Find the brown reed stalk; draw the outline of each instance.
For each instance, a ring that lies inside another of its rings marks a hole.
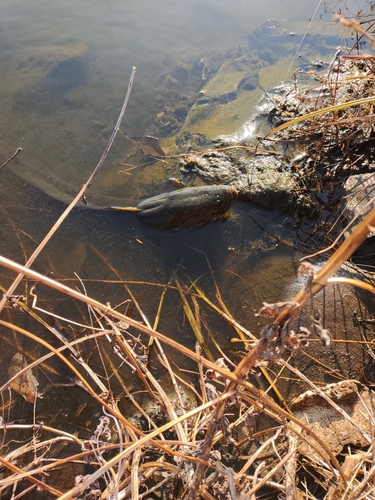
[[[296,429],[303,429],[311,439],[321,446],[330,457],[332,465],[340,475],[341,481],[345,486],[347,480],[337,460],[320,438],[312,433],[310,429],[276,404],[272,399],[263,392],[257,389],[246,380],[247,373],[261,355],[265,347],[264,340],[256,345],[239,364],[232,373],[203,358],[176,342],[145,325],[123,315],[109,306],[100,303],[91,298],[33,271],[0,256],[0,264],[13,270],[54,288],[99,310],[104,314],[125,322],[142,332],[159,339],[206,367],[214,370],[230,381],[223,395],[216,403],[206,435],[205,441],[200,450],[200,456],[203,460],[199,461],[186,498],[190,500],[195,500],[199,490],[207,464],[207,460],[216,434],[218,425],[224,414],[229,395],[235,393],[239,384],[250,391],[251,397],[243,394],[244,399],[251,401],[253,405],[281,422],[286,419],[296,423],[292,430],[298,435],[302,435]],[[328,284],[330,278],[366,238],[375,224],[375,209],[373,209],[312,279],[309,286],[299,292],[290,304],[294,304],[282,311],[272,324],[277,332],[301,308],[308,298],[315,294]],[[81,490],[92,481],[121,460],[147,442],[160,446],[153,438],[165,430],[164,425],[136,441],[103,466],[84,483],[64,494],[60,500],[64,500]],[[129,422],[115,409],[109,406],[99,398],[86,381],[82,381],[92,396],[108,409],[119,421],[129,427]],[[167,424],[167,428],[175,427],[177,422],[181,422],[189,415],[200,413],[207,405],[203,405],[196,411],[190,412],[181,419],[173,419]],[[61,358],[78,375],[74,367],[57,350],[46,346]],[[131,430],[142,437],[143,433],[130,425]],[[0,321],[5,326],[19,330],[19,327]]]
[[[290,306],[280,313],[270,327],[274,327],[275,331],[281,331],[286,321],[293,317],[303,306],[308,299],[317,293],[327,285],[329,279],[364,241],[370,233],[372,228],[375,224],[375,209],[374,207],[324,265],[313,278],[309,286],[299,291],[292,301]],[[244,357],[234,371],[234,374],[240,379],[245,378],[248,372],[265,349],[265,343],[268,341],[261,341]],[[211,425],[206,434],[206,438],[202,448],[202,457],[207,458],[211,449],[216,431],[225,411],[225,401],[216,407],[212,418]],[[190,489],[186,498],[188,500],[195,500],[204,474],[205,468],[202,464],[198,464],[194,479],[194,483]],[[236,389],[236,382],[230,382],[226,390],[231,391]],[[346,484],[346,479],[344,475],[340,474],[342,479]]]
[[[10,161],[22,151],[22,148],[17,148],[17,149],[4,163],[0,165],[0,169],[7,165]]]
[[[321,439],[311,431],[308,427],[278,405],[273,399],[246,380],[246,374],[258,358],[261,352],[256,346],[248,354],[233,373],[203,358],[177,342],[146,326],[126,316],[111,308],[109,304],[105,305],[62,284],[55,281],[32,270],[28,270],[4,257],[0,256],[0,264],[13,270],[27,275],[31,278],[92,306],[98,309],[104,314],[125,322],[142,332],[155,337],[174,348],[183,354],[206,367],[217,372],[230,381],[228,387],[222,397],[217,398],[211,425],[206,434],[206,440],[202,448],[202,456],[208,455],[215,435],[217,425],[225,410],[226,404],[221,403],[236,391],[239,385],[247,389],[252,396],[240,395],[244,399],[249,401],[257,408],[281,423],[290,420],[298,425],[312,439],[311,446],[320,454],[318,446],[329,456],[333,465],[329,464],[334,472],[333,466],[346,484],[346,479],[336,458]],[[176,425],[174,420],[141,439],[129,447],[132,451],[146,441],[164,449],[168,453],[177,453],[166,449],[157,442],[151,439],[165,430]],[[134,427],[116,410],[110,407],[99,398],[100,402],[117,418],[139,435],[144,434]],[[199,474],[203,474],[207,466],[206,460],[195,459],[198,463],[197,471],[193,478],[195,487],[199,487],[202,477],[197,481]],[[96,473],[79,487],[87,485],[98,477]],[[207,407],[212,406],[212,400],[206,405],[199,406],[197,414]],[[128,449],[117,457],[118,461],[125,457],[130,451]],[[183,420],[189,416],[196,414],[195,410],[184,415]],[[99,399],[90,387],[93,398]],[[11,327],[8,323],[0,321],[4,326]],[[108,468],[113,467],[113,462],[108,462]],[[194,488],[190,488],[188,494],[192,494]],[[17,330],[22,330],[18,327],[11,326]],[[102,467],[102,472],[109,469]],[[316,440],[317,446],[313,447]],[[61,498],[65,500],[67,496]],[[73,490],[69,493],[73,494]]]

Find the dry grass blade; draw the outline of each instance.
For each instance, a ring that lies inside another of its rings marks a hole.
[[[196,317],[193,313],[187,299],[186,294],[183,290],[179,281],[177,277],[175,277],[176,286],[180,294],[185,314],[194,333],[197,340],[202,347],[207,357],[210,361],[214,361],[214,358],[210,351],[202,334],[201,328],[197,321]]]
[[[74,298],[91,305],[99,310],[104,314],[125,322],[142,332],[155,337],[169,345],[195,361],[220,374],[231,381],[224,396],[230,394],[240,385],[247,389],[254,396],[249,399],[244,392],[241,396],[244,400],[248,400],[253,405],[271,416],[278,421],[283,422],[285,418],[292,420],[313,438],[326,451],[335,467],[345,482],[345,477],[341,472],[340,466],[335,458],[322,441],[300,422],[284,410],[263,392],[257,389],[243,378],[258,358],[259,354],[257,348],[253,348],[233,373],[201,357],[173,340],[114,310],[108,305],[103,305],[95,300],[46,277],[12,262],[4,257],[0,257],[0,264],[16,271],[24,273],[32,278],[60,291]],[[216,406],[213,415],[213,422],[219,423],[227,405],[220,402],[221,398],[216,401]],[[202,450],[202,457],[207,456],[211,447],[211,440],[215,437],[216,427],[210,427],[205,446]],[[100,403],[126,426],[130,425],[119,413],[99,398]],[[206,469],[206,463],[201,462],[198,466],[194,479],[196,485],[200,484],[201,477],[198,476]],[[164,426],[152,432],[152,436],[163,432]],[[135,433],[142,435],[140,431],[130,426]],[[201,406],[197,411],[202,411],[207,406]],[[176,425],[173,420],[167,428]],[[154,445],[161,447],[160,443],[152,441]],[[195,494],[192,487],[190,491],[191,495]],[[122,455],[117,458],[121,460],[126,455]],[[90,391],[96,400],[98,397]],[[143,443],[143,438],[137,443]],[[185,417],[191,414],[190,411]],[[207,407],[211,406],[211,401]],[[113,465],[112,461],[109,467]],[[168,454],[170,451],[165,450]],[[151,439],[151,435],[147,437]]]
[[[329,284],[345,284],[350,285],[354,287],[362,289],[371,293],[375,294],[375,287],[369,283],[364,282],[360,280],[351,278],[335,277],[333,278],[329,278],[328,281]]]
[[[226,321],[232,326],[242,340],[247,340],[250,338],[256,341],[256,337],[250,332],[237,322],[235,320],[228,311],[223,310],[211,301],[204,292],[200,289],[196,283],[193,283],[192,285],[198,296],[204,301],[218,314]]]
[[[48,492],[57,497],[59,497],[63,494],[61,492],[47,485],[30,474],[29,473],[26,477],[28,481],[29,481],[37,486],[42,490],[48,491]],[[0,456],[0,462],[3,466],[17,474],[22,474],[24,471],[12,463],[6,460]],[[70,498],[72,497],[68,497],[66,498]]]
[[[0,165],[0,169],[7,165],[10,161],[22,151],[22,148],[17,148],[17,149],[4,163]]]
[[[354,30],[367,38],[370,42],[373,49],[375,49],[375,40],[374,38],[368,31],[364,30],[356,19],[349,19],[342,17],[344,16],[337,15],[336,18],[337,19],[345,26]]]
[[[358,106],[369,103],[375,102],[375,97],[372,96],[364,98],[337,104],[313,111],[304,115],[295,118],[282,124],[271,131],[265,136],[264,136],[262,140],[266,139],[273,135],[274,135],[283,130],[296,124],[328,113],[333,112],[341,111],[348,108]]]
[[[274,322],[274,325],[283,326],[285,322],[298,312],[309,298],[317,293],[325,287],[334,273],[344,264],[371,233],[371,229],[375,223],[375,207],[367,215],[358,225],[351,234],[341,245],[325,263],[313,278],[310,285],[303,289],[293,298],[292,303],[299,305],[287,308],[281,312]]]
[[[166,294],[169,289],[171,285],[172,281],[172,277],[169,282],[163,287],[162,293],[160,297],[158,308],[155,318],[153,326],[153,329],[156,330],[158,329],[161,313],[163,306]],[[149,346],[150,347],[152,343],[152,339],[150,339]]]
[[[325,451],[329,455],[334,468],[340,475],[343,483],[346,484],[346,479],[337,460],[327,448],[324,443],[305,426],[291,415],[284,411],[269,397],[244,379],[248,371],[255,363],[262,351],[261,344],[251,350],[248,354],[239,364],[233,373],[219,367],[148,327],[119,313],[119,312],[46,277],[13,263],[7,259],[0,257],[0,264],[15,270],[28,274],[34,279],[59,290],[96,308],[104,314],[126,322],[140,331],[165,342],[196,361],[218,372],[231,381],[228,386],[225,395],[231,394],[235,391],[238,384],[242,385],[254,395],[250,397],[244,393],[242,397],[263,410],[277,420],[288,419],[295,423],[298,428],[303,428],[304,432],[319,444]],[[286,309],[275,320],[274,325],[280,325],[300,308],[310,295],[316,293],[328,283],[331,276],[367,236],[375,221],[375,211],[372,211],[359,225],[352,234],[328,261],[312,280],[310,286],[298,293],[293,302],[299,304],[298,308]],[[206,440],[201,450],[201,456],[207,459],[216,433],[217,425],[224,413],[226,406],[226,398],[217,401],[212,417],[212,422],[206,434]],[[104,471],[108,470],[125,457],[144,443],[163,432],[164,427],[153,430],[149,436],[143,437],[106,464],[93,475],[98,478]],[[193,480],[193,487],[189,490],[187,498],[195,499],[206,465],[206,461],[199,463]],[[108,408],[120,421],[124,420],[122,416],[116,413],[112,408]],[[206,408],[205,404],[195,411],[186,415],[199,413]],[[172,420],[166,428],[175,427],[176,421]],[[74,494],[72,489],[61,498],[68,498],[68,494]],[[302,435],[294,429],[293,431],[303,439]],[[87,481],[93,481],[94,477],[92,477]],[[140,434],[139,430],[132,429],[136,432]],[[96,396],[91,389],[92,396]],[[212,406],[210,401],[207,407]],[[260,483],[253,487],[258,488]]]

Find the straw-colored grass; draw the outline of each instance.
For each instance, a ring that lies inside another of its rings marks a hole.
[[[9,313],[9,317],[0,319],[3,337],[18,347],[23,363],[0,388],[2,399],[0,497],[15,499],[26,498],[93,499],[158,498],[238,500],[264,498],[310,499],[317,497],[330,499],[375,499],[373,430],[375,422],[374,408],[358,389],[354,397],[362,403],[363,422],[359,422],[331,396],[341,388],[324,390],[292,365],[289,358],[302,355],[312,336],[325,347],[333,341],[323,326],[320,312],[313,304],[313,297],[330,284],[347,284],[374,293],[373,285],[353,279],[337,278],[335,274],[375,228],[375,209],[371,210],[315,274],[312,264],[303,262],[299,272],[307,274],[307,282],[295,296],[274,304],[264,303],[258,314],[270,321],[261,331],[251,333],[233,317],[222,297],[218,285],[214,283],[215,299],[207,296],[197,282],[173,274],[167,283],[142,283],[142,287],[152,288],[158,301],[154,319],[147,317],[131,283],[123,279],[105,256],[99,255],[117,279],[134,307],[137,319],[112,306],[31,269],[34,260],[92,181],[92,175],[75,199],[24,266],[0,255],[0,265],[17,274],[16,280],[4,293],[0,308]],[[349,440],[339,453],[308,419],[298,417],[277,383],[283,376],[291,376],[316,392],[326,406],[360,436],[355,448]],[[170,337],[160,326],[168,296],[172,293],[180,299],[181,308],[197,342],[195,350]],[[62,405],[54,415],[42,407],[41,397],[48,401],[51,389],[71,386],[76,390],[82,389],[82,407],[75,409],[76,423],[70,415],[61,421],[67,428],[61,428],[60,415],[67,411]],[[40,304],[39,293],[46,288],[87,307],[88,321],[60,317],[51,308],[47,310]],[[247,347],[237,365],[219,344],[202,312],[207,310],[230,326],[236,339]],[[295,333],[290,328],[290,322],[303,307],[311,307],[312,331],[303,326]],[[319,110],[296,120],[293,125],[352,107],[352,102]],[[13,295],[20,282],[39,284],[30,290],[31,307],[26,306],[24,297]],[[14,402],[22,396],[33,409],[33,414],[14,417]],[[52,381],[41,396],[33,384],[36,368]],[[29,321],[29,328],[19,326],[11,314],[20,308]],[[269,387],[264,390],[248,375],[264,375]],[[92,408],[85,428],[78,417],[87,407]],[[123,406],[112,391],[117,386],[128,404]],[[79,337],[72,340],[65,335],[64,323]],[[38,330],[44,328],[54,340],[45,340]],[[366,97],[354,105],[370,104],[374,98]],[[64,470],[69,471],[68,482],[62,480]],[[59,371],[65,374],[58,383],[55,377]],[[274,130],[274,134],[286,129],[284,125]],[[125,109],[131,86],[132,78],[122,113]],[[119,119],[111,141],[121,124]],[[77,283],[84,291],[84,283],[78,279]],[[54,317],[52,326],[45,318]]]
[[[1,265],[84,303],[90,308],[93,322],[87,335],[71,343],[60,336],[61,347],[57,348],[31,332],[1,319],[1,327],[32,340],[35,345],[43,346],[47,354],[31,363],[0,388],[4,397],[15,378],[47,363],[52,356],[59,358],[102,409],[102,416],[92,430],[91,439],[83,438],[53,427],[46,422],[46,426],[33,422],[22,425],[31,432],[23,447],[3,453],[0,459],[7,472],[0,481],[0,491],[17,490],[17,485],[25,485],[25,481],[61,499],[84,497],[89,493],[103,499],[115,494],[120,498],[143,498],[147,489],[154,491],[166,488],[179,498],[195,499],[200,495],[204,498],[225,498],[229,493],[234,498],[249,498],[265,488],[277,489],[283,494],[297,488],[293,480],[304,461],[297,444],[305,440],[314,451],[322,488],[330,495],[330,483],[335,477],[335,494],[346,492],[347,498],[355,498],[359,491],[372,498],[371,485],[363,484],[363,467],[369,460],[365,455],[354,477],[349,477],[343,463],[323,440],[304,422],[296,418],[248,380],[247,374],[265,355],[292,369],[280,357],[282,351],[294,342],[285,332],[285,325],[313,295],[329,284],[332,276],[369,233],[375,222],[375,209],[359,225],[316,275],[305,265],[310,277],[305,288],[287,303],[266,304],[261,313],[273,321],[261,331],[259,341],[242,328],[217,304],[213,304],[196,285],[186,288],[178,281],[177,290],[185,302],[190,295],[193,303],[208,303],[237,330],[255,344],[232,371],[225,362],[214,362],[154,329],[146,321],[140,322],[71,288],[0,256]],[[109,347],[121,363],[127,363],[126,371],[134,371],[141,385],[157,403],[167,423],[150,420],[150,430],[136,425],[124,416],[113,397],[108,381],[119,368],[105,355]],[[263,444],[262,460],[255,455],[242,460],[242,466],[234,468],[224,464],[219,449],[236,443],[234,435],[242,435],[241,449],[253,440],[253,412],[266,415],[274,421]],[[84,463],[88,459],[95,470],[64,492],[37,478],[70,462]],[[200,382],[196,402],[188,408],[180,376],[169,362],[171,349],[195,363]],[[173,394],[167,393],[148,368],[146,359],[138,353],[143,344],[146,351],[147,339],[153,337],[161,365],[166,368],[172,382]],[[108,346],[104,348],[101,340],[102,363],[106,364],[107,382],[88,363],[85,346],[97,339],[107,339]],[[16,422],[8,422],[3,418],[3,445],[10,443],[21,427]],[[280,448],[280,431],[287,430],[290,446],[279,452],[279,459],[274,463],[276,447]],[[63,442],[70,443],[71,456],[59,456],[58,446]],[[192,330],[198,332],[200,324],[190,307]],[[21,307],[44,325],[45,320],[20,302]],[[34,458],[31,462],[23,460],[32,449]],[[100,478],[106,485],[104,489],[95,483]],[[229,421],[225,415],[229,410],[235,417]],[[308,495],[303,486],[298,486],[301,495]],[[297,378],[305,378],[298,370],[294,370]],[[373,418],[372,408],[368,408],[369,418]],[[169,355],[165,356],[163,346],[167,346]],[[163,290],[177,291],[169,285]],[[105,426],[102,419],[108,416],[108,421]],[[34,291],[35,306],[39,301]],[[304,380],[319,390],[312,381]],[[38,428],[37,442],[33,435]],[[264,443],[271,443],[272,452]],[[337,414],[343,414],[336,405]],[[65,353],[70,351],[71,361]],[[373,468],[365,466],[371,474]],[[234,396],[238,402],[233,406]],[[167,431],[173,435],[166,438]],[[351,420],[345,412],[344,418]],[[74,346],[79,343],[80,351]]]

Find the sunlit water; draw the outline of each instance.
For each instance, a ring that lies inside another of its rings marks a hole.
[[[295,33],[296,50],[317,4],[316,0],[284,1],[268,0],[262,2],[239,0],[233,2],[199,0],[179,2],[168,0],[153,2],[146,0],[135,2],[48,2],[40,1],[34,2],[3,2],[0,36],[1,51],[0,60],[1,67],[0,90],[2,113],[0,129],[0,150],[2,157],[8,156],[18,147],[23,147],[23,154],[9,167],[26,180],[57,198],[68,202],[86,179],[100,157],[119,113],[132,67],[137,66],[137,74],[130,101],[121,130],[129,136],[145,135],[153,124],[153,131],[159,136],[155,121],[160,109],[160,95],[167,90],[178,92],[182,99],[194,89],[188,88],[189,73],[184,76],[186,66],[202,75],[200,86],[205,84],[203,73],[208,71],[215,58],[223,62],[231,57],[227,52],[246,43],[249,34],[270,18],[279,20],[279,34]],[[100,178],[91,188],[92,202],[120,195],[115,186],[124,184],[123,190],[125,198],[132,194],[115,163],[124,159],[131,143],[120,134]],[[286,77],[287,67],[284,61],[282,68],[274,67],[262,84],[268,89]],[[178,88],[172,88],[168,75],[178,78],[179,70],[182,75]],[[242,125],[244,115],[231,125],[230,133]],[[316,33],[319,23],[317,14],[310,30]],[[199,80],[194,91],[199,92]],[[253,110],[247,109],[249,118]]]
[[[309,27],[309,22],[317,6],[316,0],[186,0],[182,2],[174,0],[125,2],[117,0],[107,2],[75,0],[56,2],[3,1],[0,25],[0,88],[1,110],[0,131],[0,164],[20,146],[23,152],[1,171],[0,228],[2,254],[23,263],[88,177],[102,154],[118,116],[133,66],[137,67],[136,79],[121,130],[101,172],[88,193],[89,202],[98,208],[122,197],[125,203],[161,189],[161,179],[170,176],[169,163],[143,165],[141,156],[130,157],[139,166],[127,174],[122,172],[133,147],[124,135],[135,136],[153,133],[168,141],[168,134],[159,129],[157,117],[166,106],[168,86],[188,69],[195,68],[201,76],[206,68],[228,61],[236,48],[247,43],[249,35],[269,18],[277,19],[280,36],[294,34],[296,52],[308,25],[310,33],[333,31],[318,19],[325,9],[321,6]],[[234,318],[257,335],[261,327],[254,315],[264,301],[280,300],[295,274],[298,260],[295,252],[279,243],[294,231],[280,215],[267,213],[238,201],[229,220],[182,232],[165,232],[142,225],[136,215],[76,208],[36,261],[35,269],[82,289],[77,277],[85,284],[85,293],[114,306],[127,300],[129,295],[120,281],[125,279],[152,326],[156,315],[162,289],[141,283],[167,284],[177,271],[185,286],[195,279],[211,300],[215,300],[215,281]],[[179,295],[174,291],[163,306],[159,330],[194,348],[195,339],[183,313]],[[262,89],[257,88],[253,98],[254,106],[264,91],[290,77],[299,60],[292,51],[282,62],[263,66]],[[55,310],[68,318],[87,320],[87,312],[83,306],[73,308],[54,293],[37,286],[42,308]],[[230,351],[233,330],[208,307],[204,312],[204,318],[213,335]],[[245,129],[255,109],[248,104],[225,122],[216,121],[217,133],[230,134]],[[181,77],[176,92],[190,100],[207,83],[203,76],[190,85]],[[7,332],[1,357],[6,367],[20,338],[15,339]],[[8,271],[1,270],[1,285],[7,287],[11,282]],[[207,122],[202,123],[202,133],[207,134]],[[129,314],[139,317],[133,305]],[[193,125],[198,133],[201,125],[199,121]],[[278,238],[265,236],[264,229]],[[19,312],[14,320],[23,322]],[[26,293],[28,289],[20,287],[19,293]],[[4,367],[2,379],[8,377]],[[303,44],[298,54],[303,54]]]

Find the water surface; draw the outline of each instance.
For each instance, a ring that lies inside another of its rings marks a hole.
[[[132,137],[151,132],[160,137],[163,119],[157,120],[157,116],[167,107],[169,99],[191,100],[205,84],[207,76],[233,57],[229,52],[247,43],[250,34],[270,18],[279,21],[278,34],[295,33],[296,49],[316,7],[316,0],[284,1],[268,0],[262,2],[238,0],[231,2],[224,1],[190,0],[179,2],[169,0],[129,2],[112,1],[108,3],[82,1],[50,2],[3,2],[0,26],[1,64],[0,91],[3,119],[0,126],[0,151],[3,157],[9,156],[17,147],[23,147],[23,154],[9,167],[26,180],[51,195],[66,202],[70,201],[98,161],[116,121],[126,90],[132,67],[137,66],[137,76],[121,131]],[[128,187],[125,176],[118,173],[118,162],[125,160],[133,145],[123,136],[119,136],[98,182],[91,189],[92,203],[122,194],[126,198],[132,193],[134,186]],[[261,83],[268,89],[287,76],[285,62]],[[222,131],[229,133],[240,127],[253,112],[250,107]],[[316,33],[319,28],[318,15],[309,30]],[[118,185],[122,186],[122,192],[115,191]]]
[[[283,40],[295,41],[295,49],[278,57],[274,46],[260,40],[256,58],[257,86],[241,95],[242,101],[222,106],[211,122],[204,117],[190,122],[195,134],[231,134],[241,129],[254,113],[254,107],[264,92],[287,78],[291,62],[293,68],[304,55],[304,45],[294,55],[317,5],[316,0],[251,0],[170,0],[126,2],[117,0],[48,2],[44,0],[12,2],[2,1],[2,16],[0,22],[0,92],[3,118],[0,122],[0,155],[5,161],[18,146],[24,150],[10,165],[1,170],[0,227],[1,254],[24,263],[94,168],[104,149],[121,108],[132,66],[137,66],[137,75],[121,131],[100,174],[88,192],[89,202],[97,207],[107,206],[112,199],[127,202],[160,190],[162,182],[173,172],[172,162],[146,162],[124,135],[137,136],[152,133],[159,136],[164,147],[171,147],[184,124],[184,103],[194,104],[204,87],[208,90],[223,64],[233,65],[243,52],[250,58],[249,40],[255,44],[253,32],[269,19],[274,19],[281,52]],[[194,280],[214,302],[218,287],[227,306],[237,320],[257,336],[262,326],[254,314],[264,302],[279,301],[295,275],[299,254],[279,242],[298,238],[284,216],[267,212],[237,202],[229,220],[184,232],[164,232],[142,225],[134,214],[122,214],[101,210],[75,209],[34,264],[34,269],[79,288],[100,301],[117,305],[138,319],[139,315],[123,282],[127,283],[151,325],[156,317],[163,286],[171,282],[174,288],[167,296],[158,329],[194,348],[195,338],[184,313],[175,285],[175,272],[183,285],[190,286]],[[37,286],[40,305],[69,319],[90,321],[86,307],[68,302],[46,288]],[[235,332],[212,309],[201,305],[207,340],[216,356],[210,333],[230,352],[236,351],[230,341]],[[2,379],[6,379],[9,361],[17,348],[39,357],[40,348],[5,329],[2,338]],[[319,21],[323,4],[309,28],[310,32],[324,37],[336,30]],[[17,312],[6,311],[15,322],[24,323],[53,342],[49,333]],[[82,392],[69,389],[69,404],[79,406]],[[1,269],[1,285],[7,287],[11,282],[12,273]],[[174,112],[177,126],[169,132],[165,122]],[[66,335],[76,335],[76,330],[63,321]],[[41,386],[47,386],[50,375],[41,373]],[[18,292],[28,295],[31,283],[26,283]],[[121,390],[112,380],[115,395],[121,397]],[[46,402],[43,407],[44,416],[52,411]],[[324,56],[326,63],[335,54],[328,51]],[[65,381],[71,376],[60,366]],[[137,167],[126,173],[129,163]],[[32,406],[22,401],[28,412]]]

